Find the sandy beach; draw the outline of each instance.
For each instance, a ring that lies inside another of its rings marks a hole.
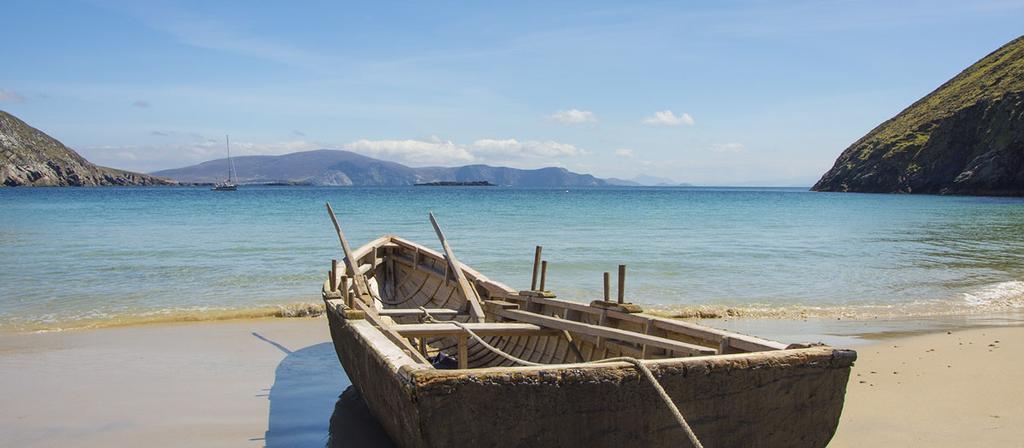
[[[300,318],[245,320],[205,323],[163,324],[67,332],[0,336],[0,394],[5,397],[0,413],[0,446],[324,446],[331,414],[348,384],[331,347],[325,319]]]
[[[1024,347],[1024,326],[997,328],[979,328],[910,336],[887,336],[869,345],[858,347],[858,360],[853,369],[840,427],[830,446],[843,447],[886,446],[922,446],[943,447],[982,446],[997,447],[1020,446],[1024,437],[1024,384],[1020,380],[1024,374],[1024,360],[1019,355]]]
[[[350,386],[332,351],[323,318],[295,318],[153,325],[37,334],[0,335],[0,392],[6,399],[0,409],[0,446],[87,446],[135,445],[158,446],[323,446],[328,443],[328,430],[344,434],[343,441],[329,446],[390,446],[351,390],[342,394]],[[1024,371],[1024,360],[1011,355],[1022,350],[1024,327],[1010,326],[950,330],[916,334],[885,333],[858,340],[842,338],[860,353],[848,389],[846,407],[832,446],[1011,446],[1024,439],[1024,385],[1018,380]],[[788,331],[799,334],[801,329],[788,326]]]

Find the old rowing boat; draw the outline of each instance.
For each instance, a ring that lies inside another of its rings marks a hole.
[[[821,345],[787,344],[640,313],[636,306],[608,299],[607,273],[605,299],[588,304],[559,299],[536,284],[538,248],[531,290],[517,291],[458,262],[436,224],[444,254],[402,238],[388,234],[352,251],[336,225],[346,255],[341,264],[335,261],[322,289],[330,330],[340,362],[369,408],[394,441],[402,447],[487,447],[508,446],[651,447],[686,446],[687,438],[656,391],[629,362],[599,362],[621,355],[641,359],[678,407],[705,447],[824,447],[835,433],[855,352]],[[540,365],[525,366],[503,355]],[[479,343],[470,332],[488,343]]]

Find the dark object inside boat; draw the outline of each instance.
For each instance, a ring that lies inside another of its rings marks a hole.
[[[456,369],[458,368],[458,358],[448,355],[443,352],[439,352],[436,356],[430,357],[427,359],[435,369],[447,370]]]

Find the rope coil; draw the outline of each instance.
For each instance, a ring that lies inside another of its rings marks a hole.
[[[616,357],[599,360],[584,362],[584,364],[590,364],[614,362],[625,362],[634,366],[654,387],[663,401],[669,409],[677,422],[687,435],[694,448],[704,448],[699,440],[670,396],[654,375],[652,371],[638,359],[630,357]],[[426,308],[422,306],[418,308],[426,315],[424,321],[431,323],[451,323],[468,333],[472,338],[489,350],[513,362],[527,366],[541,366],[546,365],[522,359],[509,354],[491,345],[461,322],[455,320],[443,321],[435,320]]]

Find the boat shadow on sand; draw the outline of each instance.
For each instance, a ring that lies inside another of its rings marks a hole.
[[[254,332],[255,337],[273,345],[286,354],[275,370],[275,381],[268,394],[270,405],[268,428],[264,437],[265,446],[269,448],[282,447],[395,447],[370,411],[339,365],[331,343],[321,343],[293,351]],[[338,390],[343,390],[339,397]]]

